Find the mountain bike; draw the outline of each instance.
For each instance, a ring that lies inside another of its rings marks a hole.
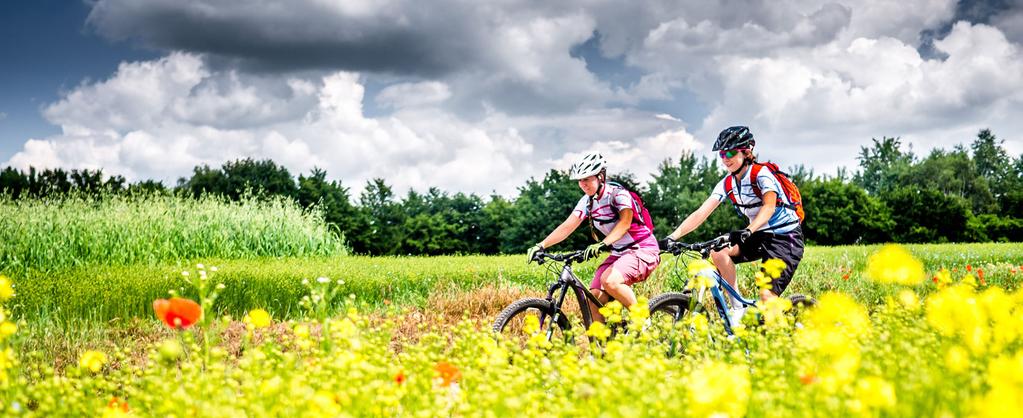
[[[562,309],[570,290],[581,311],[583,330],[588,329],[592,321],[592,314],[588,301],[592,302],[598,309],[604,305],[588,290],[586,285],[573,273],[572,264],[585,261],[583,250],[562,254],[536,253],[533,260],[542,265],[549,261],[548,272],[557,277],[556,281],[549,286],[546,298],[527,298],[516,301],[500,312],[494,321],[493,330],[510,338],[521,340],[529,339],[538,332],[543,332],[547,341],[551,341],[556,336],[568,342],[572,341],[573,336],[569,331],[573,325]]]
[[[707,312],[707,302],[704,298],[705,290],[709,290],[716,311],[728,336],[734,336],[734,329],[737,323],[733,323],[733,318],[728,314],[730,306],[729,300],[734,299],[743,309],[756,306],[756,299],[748,299],[742,296],[737,289],[728,284],[717,270],[711,266],[697,273],[697,275],[709,278],[709,285],[704,288],[692,289],[682,292],[670,292],[659,295],[649,300],[650,321],[655,322],[669,321],[673,325],[693,313],[704,313],[709,321],[714,319]],[[701,258],[705,260],[710,257],[711,252],[725,249],[732,245],[726,234],[708,241],[694,244],[675,243],[671,248],[663,249],[661,253],[670,253],[675,255],[675,265],[672,270],[678,275],[678,264],[681,260],[683,269],[687,269],[686,258],[694,259]],[[801,311],[813,306],[817,302],[812,298],[804,295],[796,294],[788,297],[792,307],[787,314],[797,317]],[[683,279],[683,286],[688,283],[688,279]],[[726,299],[725,293],[732,297]]]

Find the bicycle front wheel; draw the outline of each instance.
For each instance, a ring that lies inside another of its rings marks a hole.
[[[497,317],[493,325],[493,331],[523,346],[531,339],[539,336],[550,342],[559,339],[567,342],[571,341],[569,330],[571,326],[570,322],[561,310],[555,310],[553,303],[549,300],[537,298],[527,298],[515,302],[503,310]]]

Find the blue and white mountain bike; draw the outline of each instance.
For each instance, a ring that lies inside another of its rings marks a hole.
[[[727,335],[734,335],[733,329],[742,316],[734,317],[728,313],[733,308],[745,309],[755,306],[757,300],[746,298],[724,280],[720,273],[712,265],[696,274],[711,279],[707,286],[682,292],[671,292],[658,295],[649,301],[650,319],[656,322],[669,321],[673,325],[695,313],[704,313],[709,321],[716,320],[708,311],[708,302],[705,297],[708,289],[715,309]],[[704,259],[709,258],[711,252],[723,250],[731,245],[726,234],[709,241],[694,244],[678,243],[661,251],[674,254],[676,264],[673,270],[677,276],[679,270],[677,264],[680,260],[683,264],[682,271],[688,270],[685,258],[694,259],[698,257]],[[788,312],[795,317],[801,311],[816,304],[815,299],[797,294],[788,296],[793,308]],[[737,306],[731,306],[733,300],[737,302]],[[687,283],[689,279],[684,279],[682,283]]]

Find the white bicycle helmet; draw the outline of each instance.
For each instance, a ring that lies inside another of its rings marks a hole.
[[[580,180],[584,178],[598,174],[606,168],[606,159],[598,152],[588,152],[579,159],[571,168],[569,173],[571,180]]]

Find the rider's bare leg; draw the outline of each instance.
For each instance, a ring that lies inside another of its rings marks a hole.
[[[740,255],[739,246],[734,246],[718,251],[711,252],[710,257],[718,271],[728,284],[737,290],[736,281],[737,276],[735,263],[732,261],[732,257],[736,257]]]
[[[762,289],[760,292],[760,299],[762,302],[766,302],[771,299],[778,297],[778,295],[775,295],[771,289]]]
[[[599,311],[599,309],[596,304],[593,303],[593,301],[587,298],[587,302],[591,313],[592,320],[595,322],[599,322],[604,323],[605,321],[604,317]],[[599,289],[590,289],[591,293],[601,302],[601,304],[607,303],[609,297],[607,293]]]
[[[604,273],[601,280],[605,291],[616,300],[622,304],[624,308],[629,308],[636,303],[636,297],[631,287],[626,284],[627,280],[622,274],[613,268],[608,268]]]

